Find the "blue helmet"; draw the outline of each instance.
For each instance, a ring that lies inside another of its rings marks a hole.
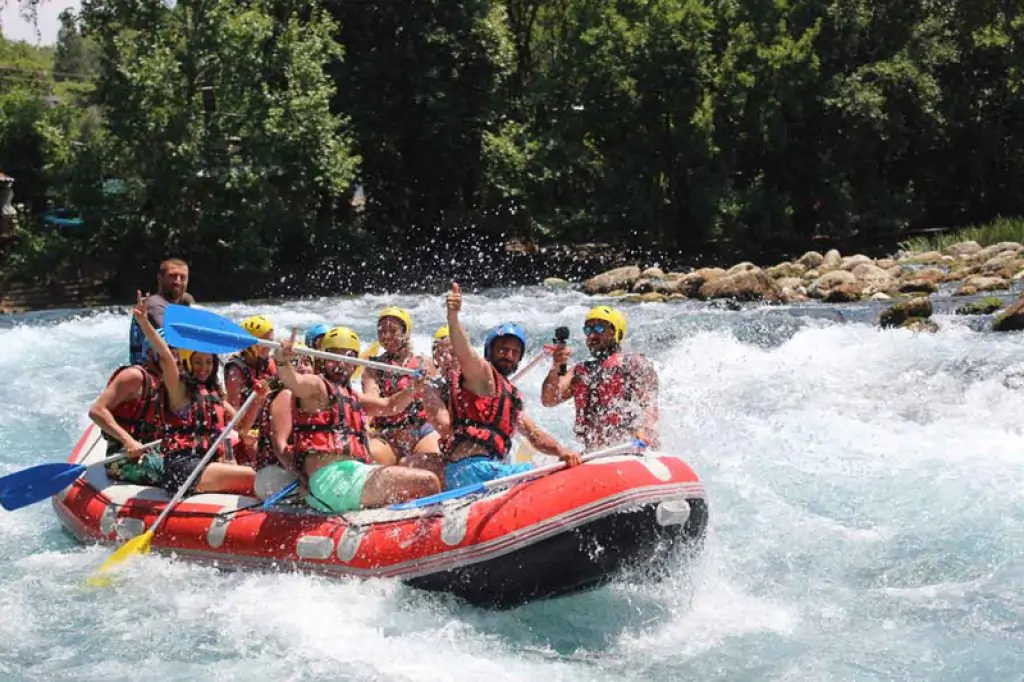
[[[495,341],[499,338],[509,336],[515,336],[522,344],[522,350],[525,355],[527,340],[525,329],[519,323],[505,323],[489,331],[485,339],[484,346],[484,358],[488,361],[492,361],[492,349]]]
[[[332,326],[326,323],[317,323],[308,329],[305,335],[305,342],[306,346],[312,349],[316,349],[317,347],[315,343],[318,338],[324,336],[331,330]]]

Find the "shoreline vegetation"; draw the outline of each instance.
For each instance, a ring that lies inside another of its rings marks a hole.
[[[758,296],[730,270],[743,263],[746,279],[761,277],[762,299],[806,296],[828,301],[910,293],[985,264],[962,260],[906,263],[900,241],[933,239],[941,256],[955,242],[1024,243],[1024,236],[999,237],[1024,214],[1024,31],[1012,5],[984,0],[972,3],[837,3],[826,0],[691,2],[687,0],[479,0],[359,3],[334,0],[182,0],[145,6],[99,0],[62,13],[56,45],[44,48],[0,40],[0,307],[14,309],[127,300],[164,257],[183,257],[194,272],[193,292],[199,301],[437,290],[456,277],[469,286],[527,285],[549,276],[580,281],[618,266],[659,267],[665,277],[638,277],[623,289],[629,295]],[[989,232],[959,239],[945,231],[985,224]]]

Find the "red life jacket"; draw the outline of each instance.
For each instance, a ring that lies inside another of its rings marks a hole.
[[[189,454],[205,454],[226,424],[223,399],[218,393],[210,391],[201,385],[197,387],[197,397],[189,405],[185,414],[181,415],[165,409],[165,423],[164,434],[161,450],[165,457]]]
[[[292,449],[294,469],[305,479],[304,463],[307,455],[325,453],[331,454],[340,453],[366,463],[372,463],[369,453],[369,444],[366,429],[366,417],[358,398],[347,386],[337,385],[321,377],[327,386],[329,397],[327,408],[314,413],[302,412],[297,397],[293,409]]]
[[[586,444],[611,431],[622,431],[629,436],[639,425],[639,411],[632,403],[633,395],[632,386],[635,378],[630,376],[628,369],[630,356],[617,352],[602,360],[593,359],[577,364],[573,369],[572,388],[576,410],[575,435]]]
[[[453,375],[448,385],[447,406],[452,420],[452,436],[444,445],[445,455],[450,456],[461,443],[466,442],[483,445],[492,458],[501,459],[507,454],[523,405],[518,389],[513,385],[492,366],[497,392],[495,396],[480,396],[463,387],[464,378],[460,371]]]
[[[143,389],[140,397],[123,402],[113,407],[111,412],[116,422],[140,443],[150,442],[160,437],[163,426],[163,415],[164,395],[160,379],[144,365],[130,365],[119,367],[108,380],[108,385],[122,372],[128,369],[140,369],[144,376]],[[109,434],[103,433],[108,440],[114,440]]]
[[[427,422],[427,415],[421,401],[417,399],[411,402],[404,412],[390,416],[376,416],[372,418],[371,425],[375,430],[383,431],[408,428],[412,429],[417,428]],[[410,385],[412,379],[409,375],[386,372],[377,372],[377,378],[381,397],[387,398],[400,392]],[[391,365],[416,370],[422,369],[423,363],[420,357],[414,355],[409,357],[404,363],[393,362],[386,353],[374,359],[379,362],[385,362]]]
[[[237,355],[228,359],[224,366],[226,379],[228,369],[232,367],[237,368],[242,376],[243,386],[240,392],[240,404],[246,400],[252,391],[257,381],[276,377],[276,364],[273,358],[260,359],[255,369],[247,363],[242,355]]]

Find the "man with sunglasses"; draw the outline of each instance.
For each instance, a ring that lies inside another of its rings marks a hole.
[[[622,352],[621,345],[627,330],[626,319],[619,311],[607,306],[597,306],[588,312],[583,329],[592,359],[577,364],[563,374],[560,368],[568,363],[573,351],[564,344],[559,344],[552,353],[553,364],[542,385],[541,403],[550,408],[573,398],[576,409],[575,434],[588,450],[615,445],[632,438],[639,438],[652,447],[659,447],[658,377],[651,362],[642,355]]]

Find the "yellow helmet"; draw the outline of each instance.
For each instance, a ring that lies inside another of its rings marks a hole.
[[[434,342],[436,342],[450,337],[450,330],[448,325],[444,325],[436,330],[433,337]]]
[[[395,306],[389,306],[382,310],[378,317],[378,322],[385,317],[393,317],[398,319],[404,324],[406,337],[412,334],[412,320],[411,316],[407,310],[403,308]]]
[[[616,343],[621,343],[627,331],[627,325],[625,317],[617,310],[608,306],[596,306],[587,313],[585,320],[599,320],[607,322],[612,326],[616,333],[615,337]]]
[[[269,333],[272,334],[274,331],[274,324],[268,317],[256,315],[245,319],[241,324],[242,328],[247,331],[255,337],[262,338]]]
[[[355,331],[347,327],[335,327],[326,333],[321,340],[318,348],[325,351],[338,350],[350,350],[358,353],[361,349],[361,344],[358,336]]]

